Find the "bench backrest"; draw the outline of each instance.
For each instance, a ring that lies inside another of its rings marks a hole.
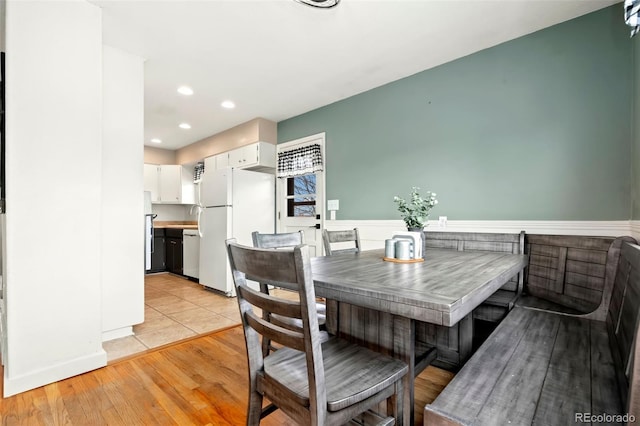
[[[482,233],[460,232],[433,232],[429,231],[425,232],[426,248],[434,248],[449,249],[461,251],[481,251],[502,252],[518,254],[524,254],[524,231],[517,233]],[[520,273],[514,277],[501,288],[503,289],[521,293],[523,284],[523,274]]]
[[[598,237],[526,234],[526,251],[529,257],[529,264],[525,271],[525,292],[533,296],[553,302],[585,314],[592,313],[589,317],[601,321],[605,319],[618,264],[618,260],[623,242],[636,243],[635,239],[628,237]]]
[[[640,246],[624,243],[621,248],[617,271],[613,286],[606,322],[612,354],[618,376],[618,380],[623,401],[626,401],[631,414],[640,415],[640,355],[636,341],[638,337],[638,324],[640,305]]]

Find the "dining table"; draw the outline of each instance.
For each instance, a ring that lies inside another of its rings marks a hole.
[[[416,342],[416,324],[425,323],[448,327],[464,322],[469,325],[468,330],[472,331],[472,311],[513,277],[524,269],[527,264],[526,255],[497,252],[448,250],[428,248],[425,252],[424,260],[404,263],[384,260],[384,250],[372,250],[311,258],[311,265],[316,295],[327,300],[326,328],[329,332],[402,360],[409,366],[409,372],[403,380],[403,399],[399,407],[403,411],[403,425],[414,425],[414,378],[417,360],[421,357]]]

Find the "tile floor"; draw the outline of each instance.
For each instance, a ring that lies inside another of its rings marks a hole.
[[[135,335],[109,341],[103,343],[109,361],[135,354],[143,351],[187,338],[235,325],[240,324],[240,318],[236,298],[229,298],[205,289],[199,284],[180,277],[168,274],[157,274],[145,276],[145,323],[133,326]]]

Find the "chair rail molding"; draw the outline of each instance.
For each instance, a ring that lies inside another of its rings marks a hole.
[[[516,233],[522,231],[531,234],[566,235],[595,236],[608,236],[613,237],[630,236],[640,240],[640,221],[624,220],[620,221],[496,221],[448,220],[446,226],[439,226],[438,220],[430,220],[424,231],[457,232]],[[330,231],[359,228],[361,242],[364,250],[379,248],[383,248],[385,239],[390,238],[394,231],[406,230],[406,226],[402,220],[327,220],[324,227]]]

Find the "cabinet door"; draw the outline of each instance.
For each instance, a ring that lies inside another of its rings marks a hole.
[[[228,166],[234,168],[238,168],[242,166],[243,162],[246,162],[245,156],[244,147],[238,148],[233,150],[228,153]]]
[[[258,164],[258,144],[252,144],[242,147],[241,147],[229,152],[229,166],[236,168],[243,168],[252,166]]]
[[[166,269],[170,272],[182,275],[183,273],[183,254],[182,239],[176,238],[167,238],[166,255]]]
[[[205,171],[208,170],[212,171],[215,170],[225,169],[229,167],[229,152],[226,152],[205,158],[204,162],[205,166]]]
[[[224,152],[226,153],[219,154],[215,156],[216,170],[225,169],[229,167],[229,153]]]
[[[160,200],[164,203],[181,203],[182,181],[181,183],[182,175],[182,166],[178,165],[162,165],[160,168]]]
[[[159,166],[152,164],[144,164],[144,191],[151,191],[151,199],[152,203],[160,201],[159,180]]]
[[[204,164],[205,172],[208,170],[216,170],[217,166],[216,167],[217,161],[217,155],[213,155],[215,156],[211,156],[204,159]]]
[[[258,153],[258,162],[260,166],[264,167],[273,168],[277,168],[277,163],[276,156],[277,158],[276,149],[276,145],[264,142],[259,142],[257,151]]]
[[[183,261],[184,257],[183,256],[183,239],[181,238],[179,239],[178,240],[178,244],[175,256],[175,261],[176,273],[182,275],[184,274]]]
[[[166,270],[165,261],[166,263],[165,252],[165,236],[155,236],[154,239],[154,243],[151,262],[151,268],[150,272],[160,272]]]
[[[193,180],[194,176],[193,174],[193,170],[188,167],[184,166],[180,166],[180,204],[195,204],[195,186]]]
[[[257,165],[259,161],[259,144],[254,144],[248,145],[242,148],[245,151],[244,156],[244,161],[242,167],[247,167]]]

